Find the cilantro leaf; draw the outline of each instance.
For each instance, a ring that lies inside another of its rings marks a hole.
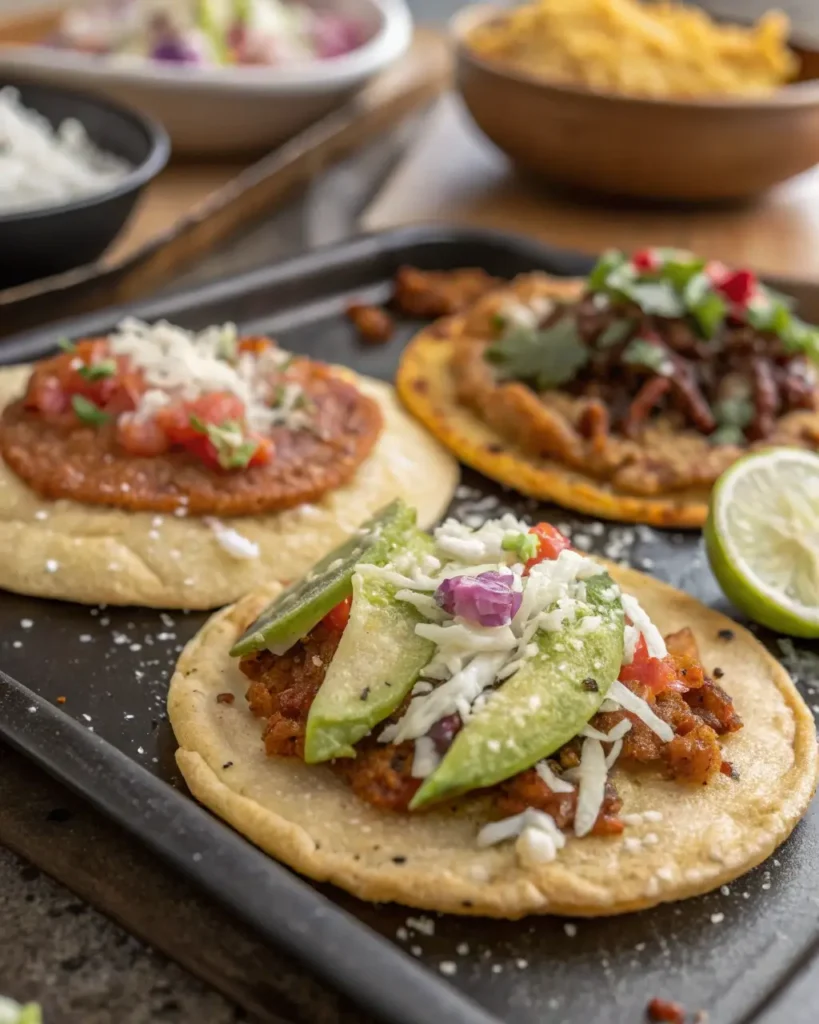
[[[76,350],[76,346],[74,342],[67,338],[60,338],[57,343],[60,349],[65,352],[72,353]]]
[[[589,350],[580,337],[575,320],[570,316],[565,316],[551,327],[541,330],[517,327],[486,350],[486,358],[497,366],[499,378],[533,381],[540,390],[556,388],[572,380],[589,359]]]
[[[215,448],[219,466],[224,469],[246,468],[258,448],[258,441],[246,438],[240,422],[228,420],[219,425],[205,422],[194,414],[190,414],[189,423],[194,430],[206,435]]]
[[[623,353],[622,359],[627,364],[645,367],[660,375],[669,376],[673,373],[673,364],[666,351],[659,345],[649,340],[641,338],[634,338],[628,345]]]
[[[82,395],[76,394],[71,397],[71,404],[74,411],[77,416],[81,421],[90,425],[99,426],[110,419],[109,414],[106,413],[94,403]]]
[[[626,340],[628,336],[635,328],[635,322],[629,319],[619,319],[611,322],[600,334],[597,338],[594,346],[599,349],[606,349],[617,345]]]
[[[755,413],[754,404],[747,398],[741,397],[723,399],[716,402],[713,411],[716,419],[720,426],[738,427],[741,431],[753,421]]]
[[[604,290],[610,274],[616,269],[627,263],[627,258],[623,252],[612,249],[604,252],[587,278],[587,284],[590,291]]]
[[[717,428],[708,438],[710,444],[715,445],[742,445],[746,443],[746,439],[741,428],[737,426],[727,424]]]
[[[115,374],[117,369],[117,365],[114,359],[108,359],[78,367],[78,373],[87,380],[94,381],[109,378]]]
[[[711,282],[705,273],[698,273],[687,282],[683,291],[683,300],[688,312],[694,320],[704,338],[709,339],[714,337],[723,323],[728,311],[727,302],[715,291]]]

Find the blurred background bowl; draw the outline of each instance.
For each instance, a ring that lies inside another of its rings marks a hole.
[[[267,151],[334,109],[361,89],[372,77],[399,59],[408,48],[412,37],[412,20],[404,0],[322,0],[322,6],[362,23],[368,41],[348,54],[291,67],[202,67],[144,60],[125,61],[114,57],[95,57],[84,53],[38,45],[0,45],[0,73],[26,73],[51,83],[91,89],[138,108],[161,121],[170,135],[175,154],[234,155],[243,152]],[[55,12],[53,28],[59,24],[59,14]]]
[[[819,163],[819,55],[793,45],[802,59],[801,79],[763,98],[653,99],[599,92],[585,87],[556,83],[479,58],[470,49],[466,41],[473,28],[503,14],[503,8],[480,4],[460,11],[450,23],[456,49],[457,84],[469,113],[483,132],[518,165],[560,184],[608,194],[662,200],[705,201],[749,198]]]
[[[84,126],[92,142],[100,149],[126,160],[133,168],[124,178],[108,189],[69,203],[0,214],[0,289],[65,271],[95,261],[107,249],[124,227],[143,189],[166,165],[170,152],[169,139],[163,128],[147,117],[102,98],[59,87],[11,78],[0,72],[0,88],[9,85],[19,90],[22,105],[43,114],[55,129],[65,118],[75,118]]]

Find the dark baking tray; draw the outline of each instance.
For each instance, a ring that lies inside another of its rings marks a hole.
[[[259,852],[187,798],[173,762],[174,741],[163,710],[169,672],[182,645],[204,621],[204,616],[129,609],[97,609],[0,594],[0,711],[0,735],[91,801],[249,923],[263,941],[279,945],[378,1018],[398,1024],[590,1022],[605,1024],[640,1021],[651,996],[679,999],[692,1011],[706,1009],[712,1024],[749,1022],[809,957],[819,939],[819,897],[815,883],[819,819],[815,806],[777,857],[720,893],[619,918],[592,921],[534,918],[515,923],[422,914],[398,906],[368,906],[331,887],[310,885]],[[148,319],[164,317],[194,328],[229,319],[246,329],[271,332],[293,350],[339,361],[374,376],[391,379],[403,344],[417,324],[400,320],[398,334],[384,347],[363,347],[342,314],[351,297],[384,302],[396,269],[402,262],[433,270],[477,264],[503,277],[539,267],[560,274],[584,273],[590,260],[514,236],[430,226],[368,236],[202,289],[131,307],[129,311]],[[722,603],[697,535],[612,525],[588,528],[590,521],[504,492],[477,474],[467,473],[452,512],[490,516],[505,508],[567,524],[589,539],[593,548],[651,571],[716,606]],[[58,339],[108,330],[123,311],[110,310],[5,340],[0,346],[0,362],[15,362],[52,351]],[[819,707],[819,648],[759,633],[795,674],[809,702]],[[817,293],[801,290],[806,316],[817,317]],[[456,973],[443,979],[439,968],[453,962]]]

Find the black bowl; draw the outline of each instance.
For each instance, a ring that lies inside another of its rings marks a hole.
[[[60,273],[96,260],[123,229],[143,189],[166,165],[171,150],[168,136],[161,126],[143,115],[101,97],[59,87],[0,77],[0,88],[9,85],[19,90],[22,104],[42,114],[56,127],[67,118],[75,118],[84,126],[92,142],[100,149],[125,159],[134,169],[113,187],[70,203],[40,207],[0,215],[0,289]]]

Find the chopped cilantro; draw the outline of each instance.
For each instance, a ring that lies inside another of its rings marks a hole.
[[[76,350],[76,346],[74,342],[67,338],[62,338],[57,341],[58,346],[61,350],[65,352],[72,353]]]
[[[572,380],[589,359],[589,350],[580,337],[575,320],[570,316],[565,316],[555,324],[543,330],[516,327],[487,349],[486,358],[497,366],[499,378],[534,381],[538,389],[545,390],[558,387]]]
[[[81,395],[76,394],[71,397],[71,404],[74,411],[77,416],[81,421],[90,425],[98,426],[110,419],[109,414],[106,413],[93,402]]]
[[[526,562],[533,558],[538,554],[539,546],[537,537],[533,534],[520,532],[520,533],[511,534],[504,537],[501,545],[503,550],[515,552],[521,562]]]
[[[669,257],[662,268],[662,276],[672,284],[678,291],[683,291],[691,280],[701,273],[705,265],[704,260],[691,256],[687,259],[683,258],[684,254],[677,252]]]
[[[627,262],[627,257],[619,250],[607,250],[602,255],[588,277],[588,286],[590,291],[604,290],[609,277],[614,270],[620,268]]]
[[[717,428],[708,438],[709,442],[713,445],[742,445],[746,443],[746,439],[742,429],[734,425],[727,424]]]
[[[78,368],[78,373],[84,378],[90,381],[105,379],[111,377],[116,373],[117,367],[116,361],[112,359],[102,360],[96,363],[89,364]]]
[[[713,338],[721,327],[728,311],[727,303],[721,295],[715,291],[708,277],[703,273],[698,273],[687,282],[683,292],[683,299],[688,312],[694,320],[702,336],[707,339]]]
[[[239,354],[238,343],[238,337],[235,326],[229,324],[223,330],[217,342],[216,349],[217,358],[221,359],[228,362],[235,362]]]
[[[189,419],[191,427],[198,432],[206,435],[215,448],[219,466],[225,469],[246,468],[258,448],[258,442],[245,437],[242,425],[236,421],[226,421],[218,425],[204,422],[193,413]]]
[[[748,426],[754,419],[755,411],[753,403],[747,397],[733,397],[719,400],[714,407],[714,415],[721,428],[725,426],[736,427],[741,430]]]
[[[500,312],[494,312],[490,318],[490,325],[493,330],[498,333],[502,332],[505,328],[507,323],[506,317]]]
[[[626,339],[635,328],[635,323],[629,319],[619,319],[611,322],[600,334],[597,338],[595,344],[598,349],[605,349],[614,347],[626,340]]]
[[[638,282],[619,289],[624,297],[634,302],[646,314],[669,318],[681,317],[685,312],[685,307],[682,299],[670,282],[662,280],[651,282]]]
[[[669,376],[673,371],[673,364],[663,348],[651,341],[641,338],[634,338],[624,350],[622,358],[625,363],[645,367],[660,375]]]

